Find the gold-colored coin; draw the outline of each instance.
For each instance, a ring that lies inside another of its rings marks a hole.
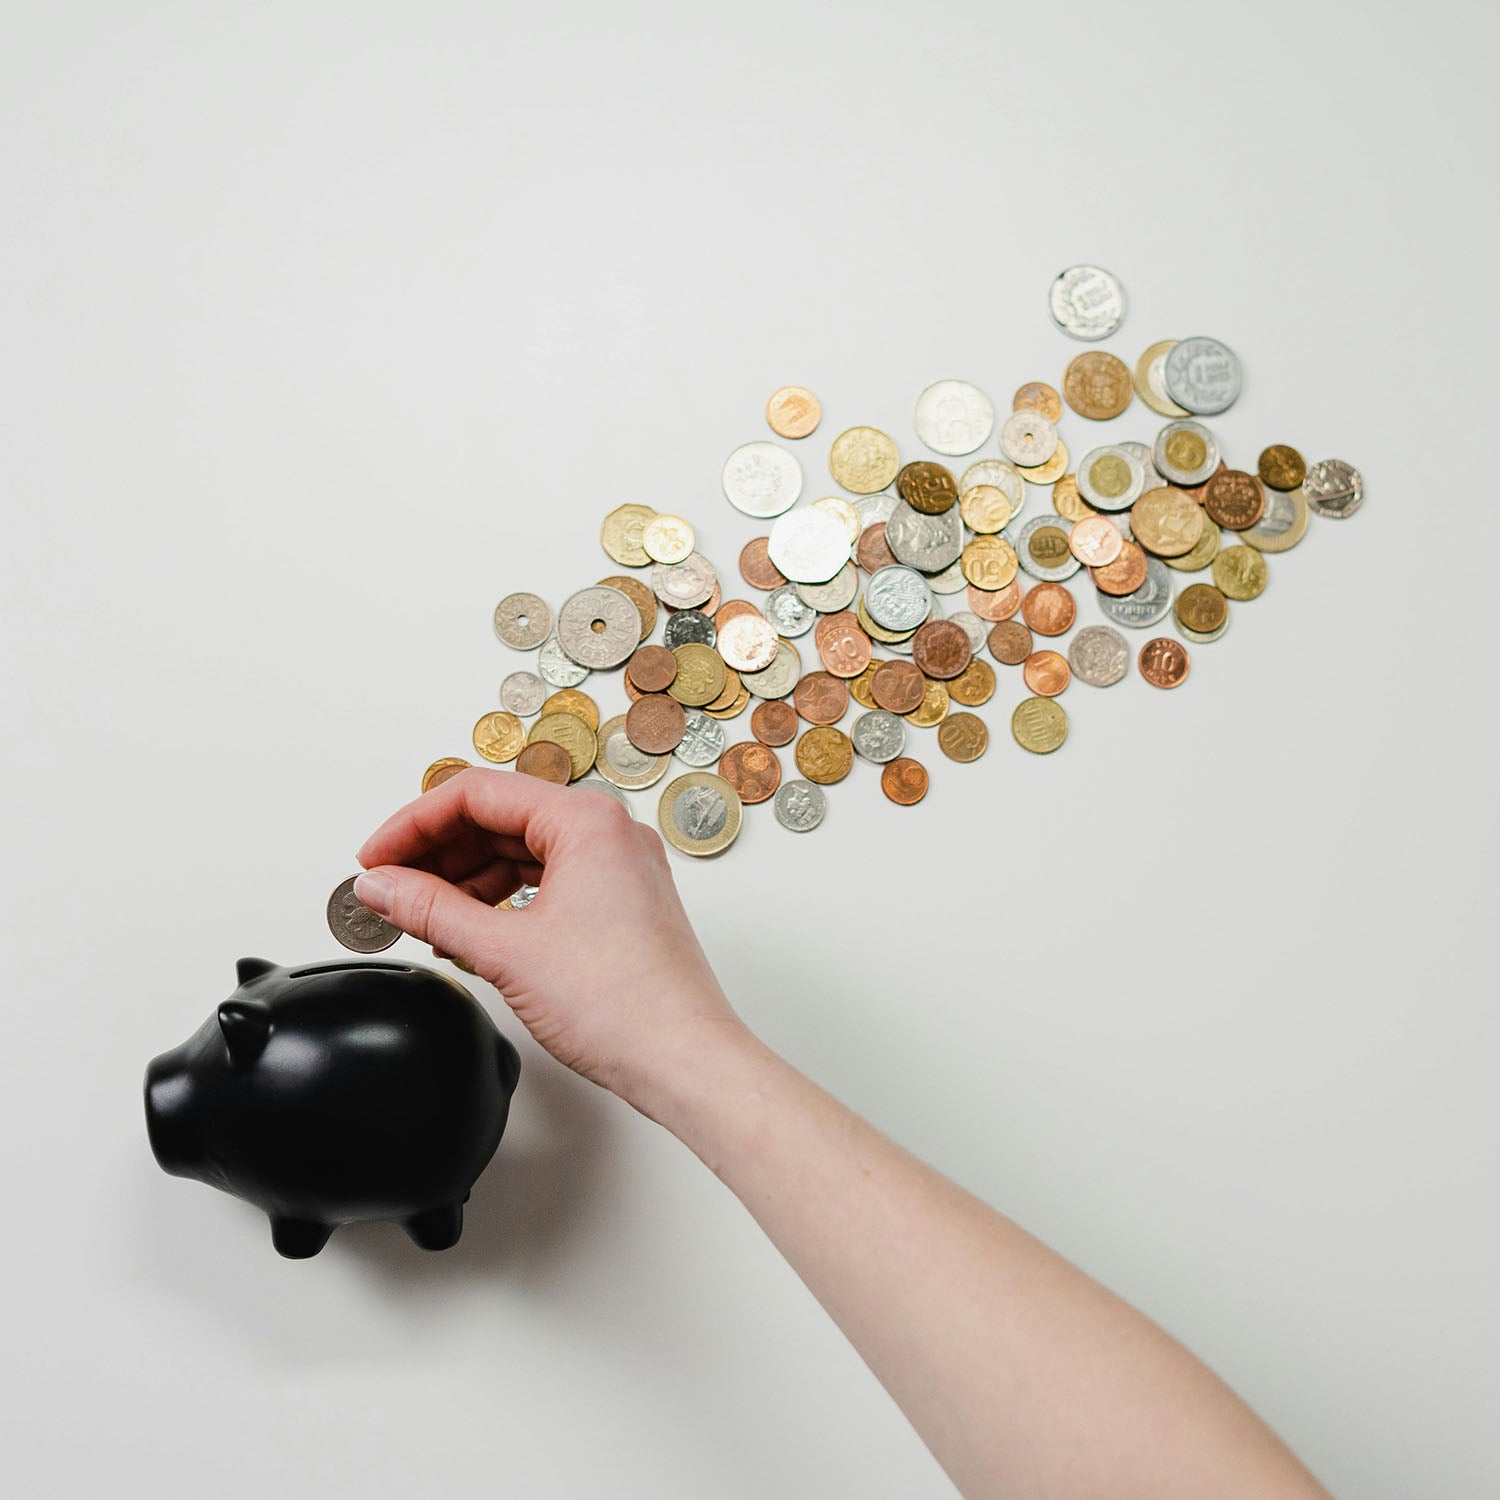
[[[564,711],[543,714],[531,728],[526,740],[527,745],[547,741],[557,744],[567,752],[570,762],[570,780],[575,780],[587,773],[594,763],[597,755],[597,710],[594,724],[576,714]]]
[[[1130,488],[1133,480],[1131,468],[1125,456],[1117,453],[1106,451],[1088,465],[1087,474],[1093,492],[1097,492],[1105,502],[1120,501]]]
[[[918,707],[903,716],[911,724],[918,727],[932,727],[942,722],[949,712],[950,698],[948,684],[944,681],[928,678],[924,682],[924,696]]]
[[[597,704],[589,695],[576,689],[566,688],[554,692],[543,704],[540,711],[542,717],[554,713],[566,713],[574,715],[587,723],[592,731],[596,731],[601,720]]]
[[[678,851],[697,857],[716,855],[735,841],[742,824],[742,801],[728,780],[712,772],[698,771],[678,777],[665,788],[659,803],[658,820],[663,835]]]
[[[1119,358],[1105,351],[1095,350],[1077,355],[1066,368],[1063,381],[1063,394],[1068,404],[1081,415],[1092,420],[1106,420],[1120,415],[1129,405],[1134,391],[1130,370]]]
[[[1038,485],[1052,485],[1065,474],[1071,459],[1066,445],[1059,439],[1057,447],[1051,458],[1043,465],[1032,467],[1017,466],[1019,472],[1027,483]]]
[[[725,663],[725,684],[723,690],[710,703],[702,705],[704,712],[712,714],[727,708],[734,702],[742,690],[742,684],[738,671]]]
[[[644,567],[651,561],[644,548],[642,539],[644,527],[657,513],[650,507],[637,504],[624,504],[609,512],[604,519],[601,531],[601,543],[607,554],[621,566]]]
[[[1174,471],[1189,473],[1203,469],[1208,456],[1207,444],[1202,435],[1193,429],[1183,427],[1171,432],[1166,439],[1164,450],[1166,461]]]
[[[1009,542],[998,536],[980,535],[964,547],[960,560],[961,570],[965,579],[977,588],[993,592],[1003,589],[1015,578],[1018,567],[1017,555]]]
[[[1219,552],[1213,561],[1213,582],[1228,599],[1246,602],[1257,597],[1264,591],[1268,581],[1268,567],[1262,554],[1253,547],[1236,545]]]
[[[983,720],[971,713],[961,712],[949,716],[938,729],[938,747],[951,759],[964,764],[976,760],[986,751],[989,740],[988,730]]]
[[[809,389],[799,386],[786,386],[774,391],[767,403],[766,418],[769,426],[780,436],[791,439],[799,439],[810,435],[817,427],[821,419],[821,406],[817,397]]]
[[[717,652],[707,645],[689,642],[674,648],[679,667],[676,677],[666,691],[684,706],[700,708],[718,698],[727,680],[727,667]]]
[[[971,531],[983,535],[1000,533],[1009,523],[1012,512],[1011,500],[995,485],[981,484],[964,491],[960,498],[960,509],[963,522]]]
[[[1034,563],[1043,568],[1054,568],[1064,563],[1072,557],[1069,534],[1060,528],[1048,525],[1033,531],[1027,541],[1029,555]]]
[[[704,707],[703,712],[717,720],[728,720],[739,716],[748,705],[751,695],[749,688],[741,687],[734,698],[727,706],[718,708],[711,705]]]
[[[901,632],[888,630],[881,626],[870,617],[866,608],[863,596],[856,602],[856,616],[861,626],[872,639],[884,644],[900,644],[911,638],[917,627],[910,631]]]
[[[795,745],[794,758],[798,769],[805,778],[819,784],[831,784],[842,780],[852,767],[854,756],[853,745],[847,735],[834,726],[814,726],[802,734]]]
[[[1011,726],[1013,737],[1022,748],[1036,754],[1052,753],[1066,741],[1068,726],[1066,711],[1052,698],[1030,697],[1018,704],[1012,715]]]
[[[1286,529],[1275,531],[1267,530],[1267,516],[1254,526],[1238,533],[1240,540],[1263,553],[1279,553],[1289,550],[1302,540],[1308,528],[1310,513],[1304,490],[1300,487],[1286,493],[1294,508],[1293,520]]]
[[[1191,496],[1171,486],[1160,486],[1147,492],[1137,500],[1131,512],[1130,521],[1133,537],[1146,550],[1162,557],[1178,557],[1190,552],[1200,539],[1206,519],[1204,512]]]
[[[456,757],[446,757],[433,762],[424,772],[421,783],[421,789],[424,793],[450,779],[464,769],[470,768],[468,762]]]
[[[830,449],[829,466],[831,474],[840,487],[854,494],[872,494],[888,487],[893,481],[900,466],[899,451],[894,441],[884,432],[869,426],[856,426],[846,430],[835,439]]]
[[[1190,413],[1175,402],[1167,395],[1162,376],[1162,367],[1167,356],[1179,340],[1166,340],[1152,344],[1141,356],[1135,366],[1133,381],[1136,393],[1148,407],[1159,415],[1174,418],[1190,417]]]
[[[851,697],[864,708],[871,709],[878,707],[871,691],[870,685],[875,673],[885,660],[872,657],[870,663],[858,674],[847,682]]]
[[[1044,382],[1028,382],[1018,389],[1013,399],[1013,411],[1028,409],[1039,411],[1054,423],[1060,420],[1063,412],[1062,400],[1054,388]]]
[[[1095,515],[1099,514],[1083,500],[1076,481],[1076,475],[1064,474],[1054,484],[1052,495],[1052,507],[1055,513],[1075,523]]]
[[[1224,594],[1214,585],[1200,583],[1189,586],[1178,597],[1175,604],[1175,613],[1179,622],[1186,630],[1200,634],[1211,634],[1227,623],[1228,614],[1227,602]]]
[[[1169,567],[1182,572],[1199,572],[1211,563],[1220,546],[1221,532],[1217,524],[1205,514],[1202,534],[1190,552],[1177,557],[1170,557],[1162,559]]]
[[[644,641],[651,633],[656,623],[658,612],[657,600],[651,590],[637,578],[624,575],[613,575],[599,580],[599,585],[616,588],[627,595],[635,605],[641,621],[640,639]]]
[[[989,664],[976,655],[960,675],[946,684],[950,699],[966,707],[980,706],[993,696],[996,686],[996,676]]]
[[[858,539],[863,526],[858,512],[849,500],[842,496],[826,496],[813,501],[813,507],[832,515],[843,525],[848,534],[851,547]]]
[[[516,715],[505,711],[496,711],[486,714],[477,721],[472,737],[476,751],[486,760],[496,763],[507,763],[516,759],[526,742],[526,733],[521,721]]]
[[[695,549],[695,534],[691,524],[676,515],[658,513],[647,522],[642,531],[642,544],[649,560],[668,565],[684,561]]]

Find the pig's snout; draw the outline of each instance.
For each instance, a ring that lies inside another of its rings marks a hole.
[[[170,1175],[193,1177],[201,1155],[194,1109],[194,1083],[190,1073],[177,1052],[168,1052],[155,1057],[147,1067],[145,1079],[145,1105],[150,1145],[160,1166]]]

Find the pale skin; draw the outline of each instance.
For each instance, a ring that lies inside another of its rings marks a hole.
[[[1244,1402],[1173,1337],[1037,1239],[880,1133],[757,1040],[726,1000],[682,907],[660,837],[602,792],[554,785],[525,775],[476,768],[465,771],[393,814],[360,849],[359,899],[435,950],[461,960],[494,985],[535,1040],[558,1059],[676,1135],[738,1197],[871,1368],[964,1496],[1030,1500],[1327,1500],[1327,1492]],[[494,906],[525,882],[541,891],[524,912],[496,911]]]

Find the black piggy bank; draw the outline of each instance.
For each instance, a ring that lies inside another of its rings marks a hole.
[[[145,1072],[145,1104],[150,1145],[161,1168],[173,1175],[198,1179],[256,1204],[270,1215],[273,1246],[287,1258],[315,1256],[340,1222],[398,1220],[420,1248],[447,1249],[460,1239],[464,1201],[501,1140],[521,1064],[516,1050],[465,988],[434,970],[406,964],[331,962],[288,968],[246,957],[238,962],[239,987],[185,1043],[153,1059]]]

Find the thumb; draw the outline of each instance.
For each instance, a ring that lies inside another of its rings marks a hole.
[[[401,866],[380,866],[360,874],[355,880],[354,895],[366,906],[407,933],[447,955],[460,958],[480,973],[493,966],[497,957],[499,929],[503,921],[494,908],[432,873]]]

